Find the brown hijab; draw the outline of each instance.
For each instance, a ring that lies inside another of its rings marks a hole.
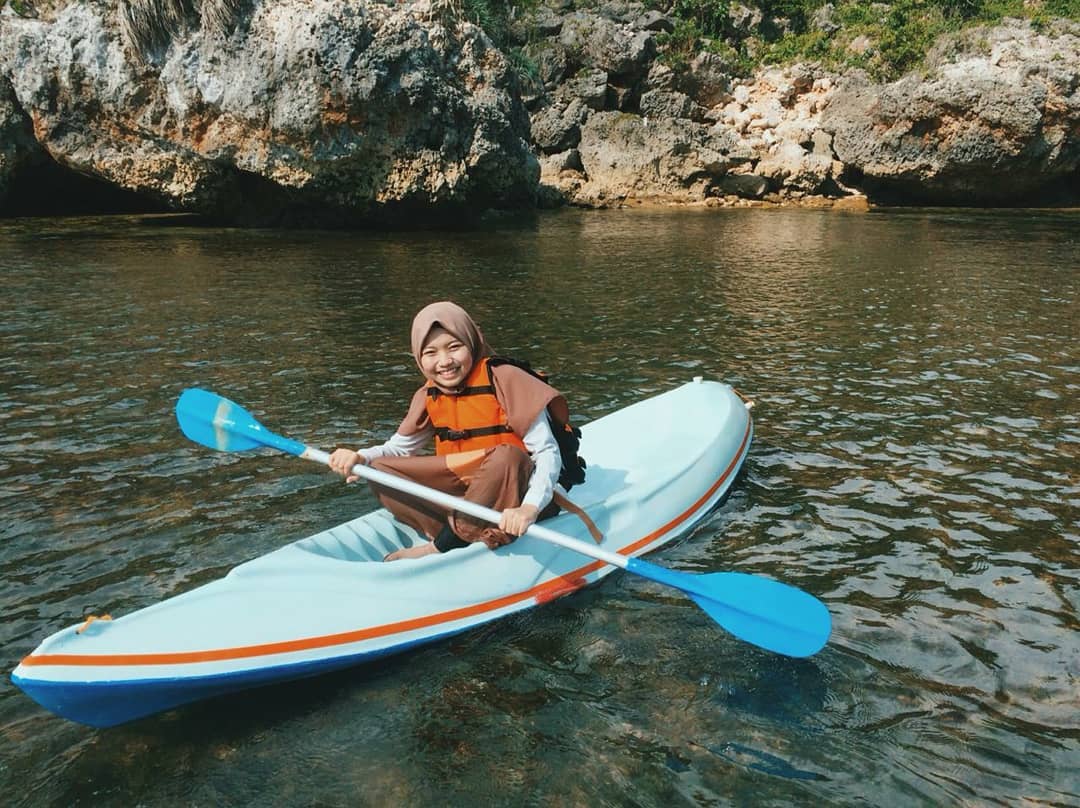
[[[555,399],[565,407],[563,397],[552,387],[512,365],[501,365],[491,369],[496,389],[496,395],[507,414],[509,425],[519,436],[523,436],[542,411]],[[411,330],[411,348],[418,367],[425,341],[433,328],[438,326],[459,339],[469,347],[475,361],[494,354],[478,326],[464,309],[453,302],[441,301],[426,306],[414,317]],[[409,410],[397,431],[403,435],[411,435],[425,428],[429,422],[426,408],[428,388],[424,385],[414,395]]]
[[[442,301],[430,304],[421,310],[414,318],[411,329],[411,348],[418,367],[420,366],[420,357],[426,340],[432,329],[438,326],[463,342],[471,351],[474,361],[494,353],[476,323],[462,307],[450,301]]]

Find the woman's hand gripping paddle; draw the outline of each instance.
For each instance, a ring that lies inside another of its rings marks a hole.
[[[628,558],[535,524],[525,534],[568,549],[684,592],[720,625],[735,636],[760,647],[792,657],[807,657],[819,651],[829,639],[831,618],[823,602],[796,588],[776,581],[742,573],[693,574],[675,571],[635,558]],[[265,446],[326,465],[330,459],[327,453],[265,430],[244,408],[218,395],[199,389],[185,390],[175,408],[181,430],[190,440],[221,451],[243,451]],[[467,515],[498,525],[501,513],[358,463],[351,471],[358,476]]]

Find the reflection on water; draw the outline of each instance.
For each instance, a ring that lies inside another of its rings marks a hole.
[[[835,620],[834,642],[811,661],[781,659],[722,635],[692,604],[660,586],[626,576],[456,640],[362,669],[239,695],[100,733],[47,716],[5,681],[0,687],[0,785],[16,804],[357,804],[474,802],[596,804],[1074,804],[1080,801],[1080,679],[1078,530],[1077,213],[910,211],[861,217],[803,211],[566,212],[468,233],[342,234],[195,229],[171,219],[29,220],[0,224],[0,265],[7,294],[0,373],[0,648],[8,671],[47,634],[92,612],[126,613],[220,576],[240,562],[374,506],[370,496],[290,458],[215,455],[183,440],[171,410],[181,389],[202,385],[240,401],[278,430],[326,447],[379,440],[393,430],[418,379],[405,341],[411,316],[423,302],[449,297],[467,304],[496,348],[548,368],[586,421],[699,374],[729,381],[755,397],[757,434],[744,477],[727,503],[691,536],[657,554],[659,563],[690,570],[736,569],[785,579],[826,599]]]

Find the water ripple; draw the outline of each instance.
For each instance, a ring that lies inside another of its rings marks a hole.
[[[181,389],[203,385],[239,401],[280,431],[328,447],[377,442],[395,429],[418,378],[405,339],[419,303],[446,297],[467,301],[494,345],[551,371],[585,421],[698,375],[727,380],[755,398],[756,437],[745,473],[723,508],[656,560],[692,572],[737,569],[787,580],[825,599],[834,618],[834,641],[813,660],[781,659],[723,635],[686,598],[626,575],[502,624],[368,668],[249,693],[99,734],[46,716],[5,681],[0,686],[0,783],[17,804],[354,803],[592,804],[1076,804],[1080,730],[1079,415],[1067,405],[1080,394],[1076,325],[1076,214],[941,211],[844,218],[807,212],[567,212],[530,224],[474,233],[312,234],[197,229],[130,218],[0,224],[0,267],[13,308],[0,324],[5,346],[0,361],[0,646],[8,670],[47,633],[94,612],[126,613],[220,576],[236,564],[373,507],[371,495],[290,458],[209,454],[178,435],[171,410]]]

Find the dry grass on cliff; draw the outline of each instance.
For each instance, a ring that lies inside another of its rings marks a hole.
[[[188,27],[200,27],[208,32],[226,34],[233,30],[247,6],[246,0],[119,0],[119,16],[121,31],[125,41],[136,53],[143,56],[165,49],[176,34]]]

